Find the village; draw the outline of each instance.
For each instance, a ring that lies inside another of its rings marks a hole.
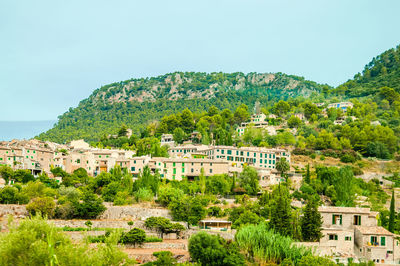
[[[117,166],[129,173],[134,181],[141,174],[145,167],[149,168],[152,174],[158,174],[161,180],[177,181],[198,179],[200,175],[209,176],[226,174],[232,176],[239,175],[247,165],[257,170],[260,188],[266,190],[290,179],[292,186],[298,189],[303,181],[303,175],[295,172],[290,149],[279,148],[243,147],[196,144],[197,132],[193,132],[190,141],[180,144],[175,143],[172,134],[162,134],[161,145],[167,145],[169,157],[136,156],[135,152],[130,150],[93,148],[83,140],[76,140],[66,144],[60,144],[35,140],[16,140],[0,143],[0,165],[7,165],[14,170],[23,169],[28,170],[35,178],[44,173],[62,185],[62,177],[53,175],[52,169],[59,168],[68,173],[72,173],[78,169],[85,169],[89,175],[95,177],[104,172],[109,172]],[[371,211],[369,207],[339,207],[324,205],[318,208],[322,218],[322,236],[319,242],[297,242],[297,244],[313,248],[319,256],[328,256],[338,262],[346,263],[350,259],[356,261],[372,261],[378,264],[393,264],[400,263],[400,254],[399,237],[378,225],[378,212]],[[159,250],[170,250],[182,261],[188,260],[187,239],[197,231],[205,230],[214,234],[218,234],[227,239],[234,239],[236,230],[232,228],[232,222],[225,219],[202,219],[197,226],[181,234],[166,234],[162,243],[149,243],[141,248],[134,247],[125,249],[131,256],[142,262],[151,261],[153,252]],[[156,205],[148,205],[114,206],[108,203],[106,212],[92,222],[97,228],[121,228],[128,229],[127,221],[133,221],[135,227],[144,228],[144,221],[150,217],[156,216],[172,219],[168,211]],[[7,227],[6,220],[9,214],[19,219],[29,216],[23,205],[0,205],[0,218],[4,231]],[[263,128],[273,134],[275,127],[267,125],[265,114],[254,114],[249,122],[236,129],[239,135],[244,133],[250,127]],[[52,220],[59,227],[81,228],[85,226],[85,220]],[[286,176],[276,169],[278,161],[284,161],[292,165]],[[332,107],[345,109],[350,105],[347,103],[333,104]],[[83,239],[83,234],[78,232],[66,232],[78,239]],[[235,206],[235,202],[228,198],[219,200],[228,202],[230,206]],[[292,201],[293,207],[302,206],[300,201]],[[7,185],[4,180],[0,178],[0,187]],[[97,235],[103,231],[89,233]],[[127,130],[128,137],[133,131]],[[150,230],[149,235],[156,234]]]

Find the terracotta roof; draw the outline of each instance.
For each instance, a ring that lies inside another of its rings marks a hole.
[[[380,226],[356,226],[355,228],[363,234],[366,235],[389,235],[393,236],[394,234],[390,232],[386,229]]]

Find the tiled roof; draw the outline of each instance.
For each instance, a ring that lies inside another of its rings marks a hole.
[[[366,235],[394,235],[394,234],[390,232],[386,229],[380,226],[356,226],[355,228],[363,234]]]

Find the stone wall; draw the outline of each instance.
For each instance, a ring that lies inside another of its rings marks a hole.
[[[13,218],[25,218],[28,214],[27,210],[25,205],[9,204],[0,204],[0,219],[7,219],[8,215],[11,215],[15,217]]]
[[[117,220],[121,219],[128,220],[144,220],[152,216],[161,216],[169,219],[173,219],[172,218],[168,210],[164,208],[146,208],[139,206],[134,205],[128,206],[113,206],[106,203],[107,209],[98,219],[106,219]]]
[[[161,216],[170,219],[172,218],[168,210],[164,208],[147,207],[143,207],[138,205],[124,206],[113,206],[110,204],[105,204],[107,209],[98,219],[123,220],[144,220],[152,216]],[[25,218],[28,214],[25,205],[7,204],[0,204],[0,218],[10,215],[14,216],[14,218]]]

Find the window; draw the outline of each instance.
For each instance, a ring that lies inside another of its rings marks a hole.
[[[27,150],[28,153],[31,151]]]
[[[135,167],[131,167],[131,171],[135,171]]]
[[[329,235],[329,240],[338,240],[338,236],[335,234],[329,234],[328,237]]]
[[[191,173],[195,172],[194,171],[193,167],[191,170]]]
[[[173,167],[177,166],[176,165],[175,161],[174,163],[173,161]]]
[[[354,215],[353,221],[353,225],[361,225],[361,215]]]
[[[263,160],[261,159],[260,159],[260,163],[261,165]]]
[[[212,169],[208,170],[211,172],[209,173],[212,173]]]
[[[371,239],[370,243],[371,241],[371,244],[376,245],[378,245],[378,241],[376,236],[371,236],[370,241]]]
[[[351,236],[346,236],[345,239],[345,241],[351,241]]]
[[[173,180],[175,180],[175,175],[172,176]]]
[[[382,236],[381,239],[381,243],[380,244],[381,246],[385,246],[386,244],[386,238]]]
[[[80,159],[77,159],[77,163],[80,163]]]
[[[226,150],[221,150],[221,154],[224,154],[224,151]]]
[[[182,173],[186,172],[185,171],[185,168],[182,168]]]
[[[185,163],[182,163],[182,167],[186,166],[185,165]]]
[[[212,166],[212,163],[210,163],[210,166]]]
[[[342,225],[342,215],[339,215],[335,214],[333,215],[332,216],[332,223],[333,225],[337,224],[338,225]]]
[[[247,152],[247,156],[249,156],[249,152]]]
[[[101,158],[101,155],[99,155],[99,158]]]
[[[232,154],[232,151],[231,150],[227,150],[227,154],[230,155]]]
[[[173,174],[176,174],[176,168],[173,168]]]
[[[32,152],[35,153],[35,151]]]
[[[393,251],[392,250],[388,250],[387,253],[388,254],[393,254]]]

